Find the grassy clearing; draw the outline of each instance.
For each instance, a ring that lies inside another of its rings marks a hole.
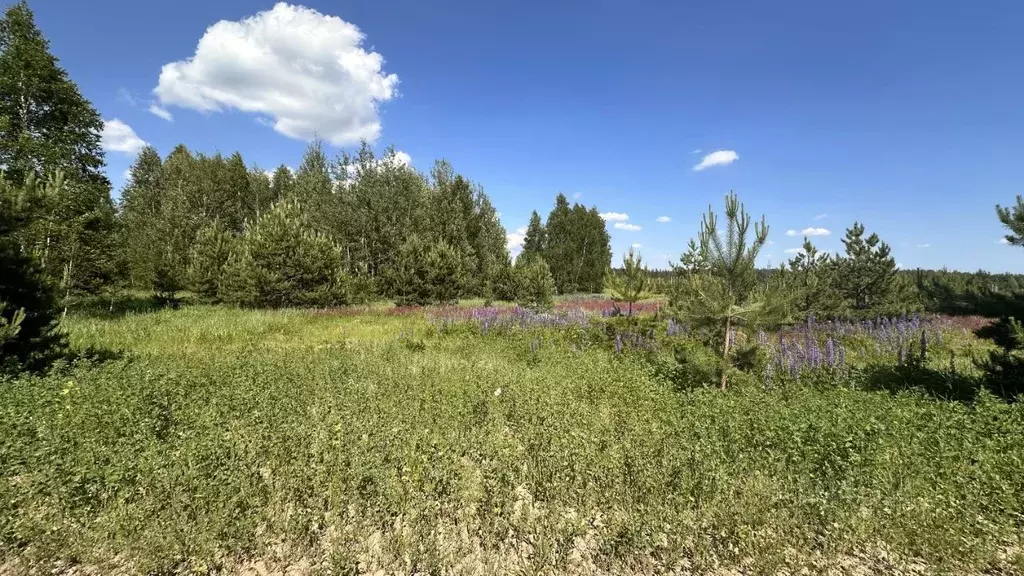
[[[319,573],[637,573],[754,571],[869,572],[1010,572],[1024,568],[1019,553],[1024,495],[1024,415],[1019,407],[983,395],[974,403],[936,401],[923,394],[856,391],[840,386],[739,387],[727,393],[703,389],[683,391],[665,377],[658,355],[618,354],[576,329],[481,334],[470,330],[441,333],[419,314],[391,315],[381,310],[342,316],[191,307],[112,319],[71,315],[69,325],[75,346],[123,350],[122,359],[0,383],[0,571],[25,572],[86,566],[101,572],[233,572],[270,566]]]

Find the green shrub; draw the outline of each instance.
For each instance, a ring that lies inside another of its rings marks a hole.
[[[217,298],[224,268],[231,253],[235,239],[233,235],[216,220],[200,229],[191,247],[187,269],[188,288],[195,293],[207,298]]]

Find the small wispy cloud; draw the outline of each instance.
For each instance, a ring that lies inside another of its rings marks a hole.
[[[616,229],[628,231],[638,231],[643,230],[641,226],[625,222],[615,222],[614,227]]]
[[[578,199],[582,198],[583,194],[581,192],[577,192],[573,194],[573,199],[579,200]]]
[[[774,245],[775,243],[774,241],[769,239],[770,240],[766,240],[766,244],[769,245]]]
[[[702,152],[702,150],[700,149],[695,149],[690,153],[693,154],[698,154]]]
[[[823,214],[818,214],[813,217],[813,220],[820,220],[826,218],[827,218],[828,214],[826,213],[821,213]]]
[[[661,223],[667,223],[671,221],[671,218],[667,216],[661,216],[656,219],[656,222]]]
[[[823,228],[808,227],[799,232],[792,229],[786,231],[786,236],[794,237],[797,236],[827,236],[831,234],[830,230]]]
[[[929,248],[932,246],[928,243],[924,243],[922,244],[917,244],[916,247],[919,248]]]
[[[149,112],[157,116],[166,121],[173,121],[173,117],[172,113],[165,109],[155,104],[151,104],[148,109]]]
[[[803,248],[790,248],[785,250],[784,249],[784,253],[789,254],[798,254],[803,252]]]
[[[732,150],[718,150],[704,156],[700,163],[693,167],[693,171],[701,171],[714,166],[722,166],[730,164],[739,159],[738,153]]]
[[[1005,245],[1010,243],[1008,239],[1004,237],[1004,238],[999,239],[998,243],[1003,244]]]
[[[619,222],[626,222],[629,218],[628,214],[625,213],[607,212],[605,213],[601,213],[600,217],[606,221]]]
[[[630,246],[635,249],[639,249],[642,248],[643,245],[639,243],[635,243]]]

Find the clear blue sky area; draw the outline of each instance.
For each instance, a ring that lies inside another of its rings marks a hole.
[[[166,153],[179,141],[204,152],[240,150],[247,160],[270,168],[282,162],[296,167],[312,130],[332,141],[331,151],[350,147],[361,137],[376,138],[374,146],[396,145],[422,171],[441,156],[485,188],[499,209],[513,245],[533,208],[547,214],[558,191],[607,213],[616,257],[634,243],[656,268],[678,258],[710,203],[720,208],[724,194],[733,188],[754,215],[766,214],[772,232],[761,263],[779,263],[801,244],[803,230],[811,229],[820,248],[839,251],[844,230],[857,218],[889,242],[901,266],[1024,272],[1024,250],[999,244],[1002,232],[993,207],[1024,192],[1024,5],[1020,0],[791,1],[735,0],[731,2],[537,2],[310,0],[301,7],[246,0],[180,0],[175,2],[31,0],[31,6],[57,57],[108,122],[108,171],[117,188],[142,140]]]

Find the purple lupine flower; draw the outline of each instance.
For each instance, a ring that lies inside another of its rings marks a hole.
[[[838,365],[842,367],[845,363],[845,348],[840,344],[838,347]]]
[[[904,351],[902,341],[899,341],[897,347],[897,366],[903,366],[904,362]]]
[[[921,330],[920,344],[921,348],[921,360],[924,361],[926,357],[927,353],[927,338],[925,330]]]
[[[826,359],[825,359],[827,366],[831,368],[835,366],[835,342],[833,338],[829,336],[826,341],[825,347],[826,349]]]
[[[763,346],[767,345],[768,341],[767,337],[764,331],[763,330],[759,330],[758,335],[758,339],[759,343]]]

